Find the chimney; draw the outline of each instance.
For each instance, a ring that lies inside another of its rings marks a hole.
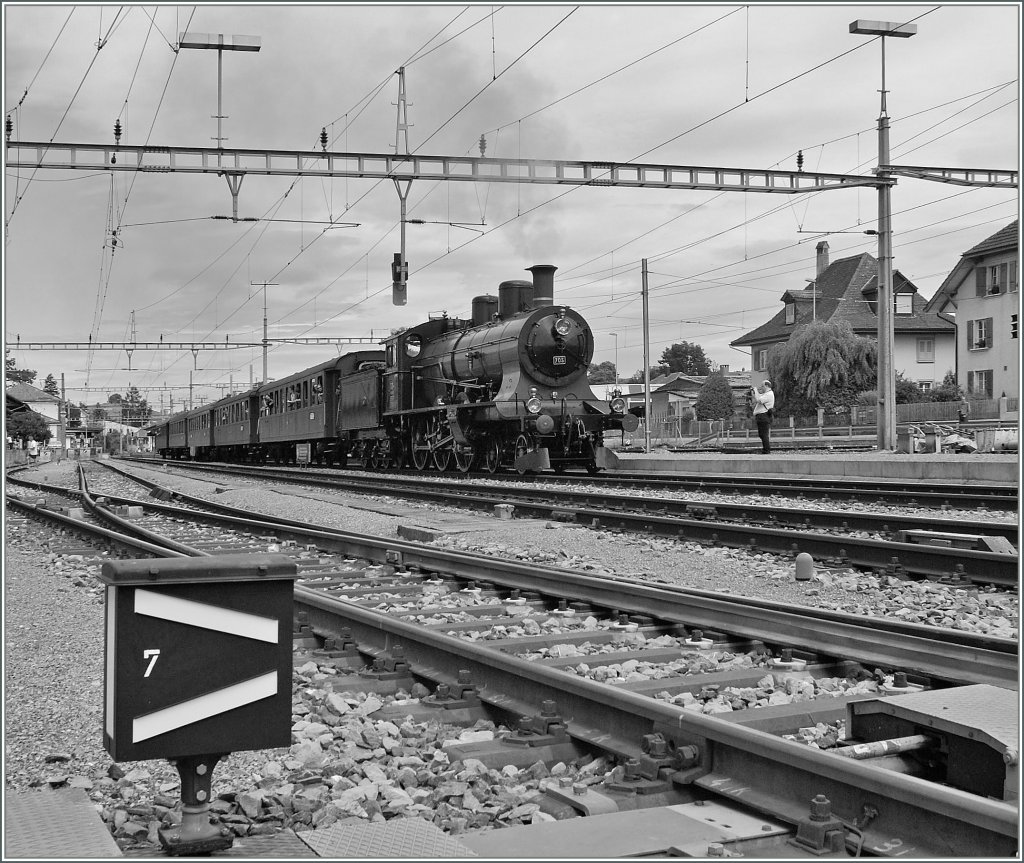
[[[553,275],[557,267],[552,265],[535,265],[527,268],[533,275],[533,304],[534,308],[553,305]]]
[[[829,258],[828,251],[829,247],[827,241],[820,241],[816,247],[816,276],[820,276],[829,265]]]
[[[722,375],[728,375],[730,371],[730,368],[728,364],[719,364],[719,370]]]

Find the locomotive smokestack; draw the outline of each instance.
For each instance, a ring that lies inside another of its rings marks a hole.
[[[552,265],[535,265],[527,269],[533,274],[534,295],[533,302],[534,308],[553,305],[553,275],[557,267]]]

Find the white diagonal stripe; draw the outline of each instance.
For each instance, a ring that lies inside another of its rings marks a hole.
[[[170,707],[133,719],[133,743],[137,743],[199,721],[277,694],[277,671],[271,671],[250,680],[229,686]]]
[[[136,588],[135,595],[135,613],[271,643],[278,643],[279,623],[277,619],[265,617]]]

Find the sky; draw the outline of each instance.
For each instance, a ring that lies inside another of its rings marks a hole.
[[[910,5],[856,4],[535,4],[81,5],[4,3],[3,90],[11,141],[112,145],[118,120],[124,145],[215,147],[218,134],[217,52],[176,48],[182,32],[258,37],[259,52],[223,52],[220,93],[224,148],[319,151],[322,128],[333,152],[478,156],[483,135],[488,157],[795,170],[802,151],[804,170],[870,176],[877,163],[882,57],[880,38],[849,33],[851,21],[914,22],[916,36],[884,40],[892,164],[1002,170],[1019,169],[1021,4]],[[135,386],[154,409],[210,401],[262,378],[262,349],[182,351],[27,350],[20,342],[260,342],[266,298],[269,338],[380,338],[438,312],[467,317],[473,300],[536,264],[555,264],[555,299],[581,311],[595,332],[595,362],[614,361],[624,377],[644,368],[641,260],[648,260],[650,360],[678,341],[700,344],[712,363],[749,370],[750,354],[729,344],[777,314],[783,291],[802,289],[815,274],[815,246],[824,238],[832,260],[876,250],[877,190],[867,186],[793,195],[757,193],[416,180],[407,194],[406,253],[410,271],[407,306],[392,305],[390,264],[400,242],[400,198],[391,180],[251,175],[240,186],[236,223],[227,182],[216,175],[15,168],[5,164],[4,339],[18,366],[64,379],[68,400],[91,404]],[[1019,192],[900,178],[892,192],[894,266],[930,298],[966,251],[1018,217]],[[269,377],[278,378],[360,346],[273,344],[268,355]],[[404,68],[406,133],[399,133],[399,69]]]

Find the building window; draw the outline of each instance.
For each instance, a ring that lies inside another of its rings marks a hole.
[[[1011,293],[1016,293],[1018,289],[1018,268],[1017,261],[1015,260],[1009,264],[1008,291]]]
[[[913,294],[908,292],[898,293],[894,296],[895,305],[895,314],[912,314],[913,310],[912,304]]]
[[[757,351],[757,359],[756,370],[763,371],[767,369],[767,361],[768,349],[762,349]]]
[[[917,382],[918,387],[922,392],[926,392],[930,391],[933,387],[935,381],[927,380],[922,380]]]
[[[1018,315],[1014,313],[1011,317],[1011,339],[1018,339]]]
[[[993,320],[990,316],[989,318],[973,320],[967,322],[967,346],[969,350],[973,350],[986,349],[992,346],[992,324]]]
[[[976,297],[997,295],[1010,291],[1010,264],[1005,263],[976,267]],[[1016,279],[1014,274],[1013,281],[1015,287],[1011,290],[1016,290]]]
[[[934,338],[917,338],[917,362],[922,363],[929,363],[935,361],[934,352]]]
[[[968,393],[979,397],[992,398],[993,390],[993,370],[980,370],[968,372]]]
[[[796,307],[795,303],[785,303],[785,324],[792,324],[795,322],[796,312]]]

